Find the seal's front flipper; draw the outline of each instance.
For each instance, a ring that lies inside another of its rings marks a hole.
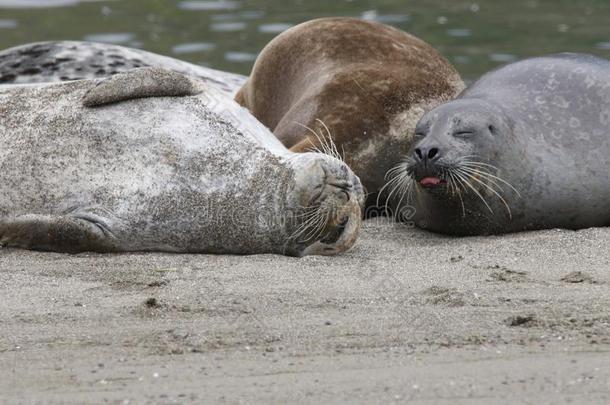
[[[197,95],[202,92],[202,83],[195,79],[183,74],[159,67],[148,67],[136,69],[101,80],[97,85],[87,92],[82,100],[84,107],[94,107],[138,98],[157,97],[173,97]]]
[[[87,251],[106,252],[119,251],[119,245],[107,222],[93,214],[71,214],[63,216],[25,215],[10,219],[0,219],[0,246],[13,247],[28,249],[72,253]]]

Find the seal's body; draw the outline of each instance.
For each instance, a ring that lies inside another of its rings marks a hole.
[[[437,51],[421,40],[397,29],[382,24],[349,18],[324,18],[302,24],[286,31],[270,42],[263,50],[254,65],[251,76],[236,97],[237,102],[246,107],[292,151],[302,152],[314,149],[334,149],[325,138],[331,137],[339,154],[344,154],[346,161],[363,182],[373,201],[383,185],[386,172],[398,162],[410,148],[415,124],[424,112],[456,96],[464,87],[457,72]]]
[[[149,251],[235,253],[331,254],[348,249],[355,241],[360,223],[360,206],[363,196],[358,180],[345,164],[325,155],[313,154],[304,157],[291,153],[246,111],[220,92],[193,79],[167,70],[147,68],[101,80],[86,80],[39,86],[15,86],[0,90],[0,241],[1,245],[65,252],[94,251]]]
[[[0,51],[0,84],[17,84],[44,83],[108,77],[142,67],[159,67],[196,77],[232,97],[247,79],[243,76],[196,65],[169,57],[141,50],[111,44],[74,41],[50,41],[46,42],[30,43]]]
[[[593,56],[573,54],[561,54],[529,59],[511,64],[485,75],[464,92],[458,99],[440,106],[424,116],[416,128],[416,142],[405,168],[413,181],[406,199],[414,207],[416,224],[424,228],[443,233],[466,235],[499,233],[558,227],[576,229],[610,224],[610,93],[610,62]]]

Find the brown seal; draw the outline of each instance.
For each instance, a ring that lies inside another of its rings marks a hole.
[[[346,162],[360,178],[370,195],[367,205],[371,205],[377,200],[376,195],[383,186],[386,173],[400,162],[411,147],[415,125],[423,114],[443,102],[455,98],[464,87],[460,76],[444,57],[424,41],[395,28],[378,23],[349,18],[323,18],[302,24],[286,31],[270,42],[263,50],[255,63],[251,76],[235,97],[237,102],[246,107],[292,151],[302,152],[314,149],[333,149],[344,155]],[[327,145],[329,134],[337,147]]]

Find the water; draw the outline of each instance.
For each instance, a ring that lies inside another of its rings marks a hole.
[[[603,0],[492,0],[472,1],[450,0],[238,0],[119,0],[109,1],[87,0],[0,0],[0,49],[32,41],[70,39],[100,41],[141,48],[224,70],[247,74],[259,50],[277,34],[298,23],[318,17],[344,15],[380,21],[413,33],[439,49],[469,81],[496,66],[529,56],[566,51],[593,53],[610,58],[610,2]]]

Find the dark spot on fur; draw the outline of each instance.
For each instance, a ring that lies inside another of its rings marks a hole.
[[[146,299],[144,303],[146,307],[151,308],[158,308],[161,306],[159,302],[156,298],[152,297],[147,299]]]
[[[26,56],[33,58],[39,57],[43,55],[46,52],[42,51],[37,51],[33,49],[26,49],[26,50],[19,51],[21,55]]]
[[[574,271],[562,277],[561,278],[560,280],[567,283],[589,283],[594,284],[597,282],[590,275],[581,271]]]
[[[153,281],[147,284],[148,287],[161,287],[169,284],[170,283],[166,280],[160,280],[156,281]]]
[[[535,316],[530,314],[531,315],[518,315],[512,316],[508,318],[505,320],[505,324],[512,327],[518,326],[522,326],[527,327],[532,326],[536,323],[536,319]]]
[[[34,75],[42,73],[42,71],[40,68],[34,67],[30,67],[20,71],[19,73],[25,75]]]
[[[12,74],[5,74],[1,76],[0,77],[0,83],[12,83],[16,79],[16,75]]]

